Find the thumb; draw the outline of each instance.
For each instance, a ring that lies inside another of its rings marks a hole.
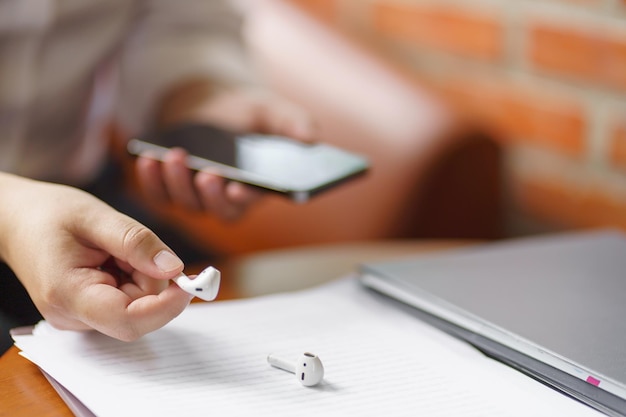
[[[130,264],[133,268],[150,277],[158,279],[170,279],[182,272],[184,265],[181,259],[148,228],[135,220],[115,210],[103,203],[102,210],[96,210],[86,214],[83,220],[76,224],[76,233],[84,239],[118,259]]]

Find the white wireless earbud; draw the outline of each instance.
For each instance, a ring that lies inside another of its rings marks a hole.
[[[210,266],[202,271],[193,280],[183,273],[172,279],[181,289],[206,301],[211,301],[215,299],[218,293],[220,285],[220,271]]]
[[[295,374],[298,381],[305,386],[312,386],[316,385],[322,381],[324,374],[324,368],[319,357],[306,351],[296,362],[289,361],[276,357],[272,354],[268,355],[267,360],[270,365]]]

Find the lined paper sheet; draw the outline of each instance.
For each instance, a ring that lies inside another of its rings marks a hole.
[[[43,325],[32,335],[15,337],[17,345],[25,356],[41,367],[99,416],[141,415],[162,416],[250,415],[331,416],[416,416],[487,416],[598,416],[597,412],[483,355],[471,347],[417,320],[362,288],[354,278],[347,278],[314,290],[245,300],[191,305],[183,314],[163,328],[133,343],[120,342],[97,333],[62,332]],[[265,359],[270,352],[294,360],[305,351],[315,352],[322,359],[326,372],[323,384],[312,388],[302,387],[293,375],[269,366]]]

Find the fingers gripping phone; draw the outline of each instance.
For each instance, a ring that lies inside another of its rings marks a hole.
[[[206,170],[228,179],[282,194],[297,202],[305,202],[316,194],[365,173],[369,168],[369,163],[366,157],[335,147],[321,143],[305,144],[283,136],[256,134],[239,134],[220,129],[206,124],[183,124],[148,135],[144,138],[131,140],[127,147],[130,154],[137,155],[149,151],[149,155],[160,161],[171,147],[180,147],[186,149],[189,154],[186,165],[193,170]]]

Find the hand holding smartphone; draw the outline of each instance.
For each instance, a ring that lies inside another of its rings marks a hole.
[[[185,149],[189,154],[187,165],[191,170],[207,170],[224,178],[279,193],[297,202],[304,202],[320,192],[363,174],[369,169],[368,158],[336,147],[320,143],[307,144],[282,136],[258,134],[238,134],[206,124],[191,123],[179,125],[148,135],[144,138],[131,140],[127,146],[129,153],[136,156],[150,150],[150,155],[160,160],[171,147],[179,147]]]

